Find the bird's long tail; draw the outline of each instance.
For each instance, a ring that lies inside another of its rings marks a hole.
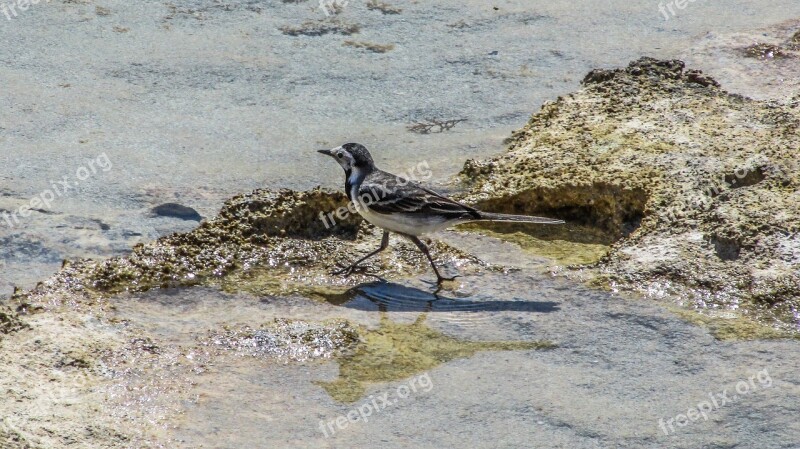
[[[562,220],[541,217],[521,215],[504,214],[484,212],[480,212],[480,217],[477,221],[506,222],[531,223],[544,224],[563,224],[566,223]]]

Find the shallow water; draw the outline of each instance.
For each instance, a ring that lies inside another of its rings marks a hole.
[[[790,412],[771,413],[779,407],[795,408],[800,362],[790,340],[723,343],[660,307],[578,287],[565,279],[550,278],[529,265],[504,273],[488,273],[463,279],[457,291],[437,293],[421,279],[366,284],[328,301],[221,293],[213,289],[172,290],[118,298],[116,317],[136,326],[145,326],[164,355],[148,369],[163,373],[179,353],[191,360],[151,387],[162,392],[162,408],[175,411],[152,436],[180,447],[361,447],[372,443],[385,447],[452,447],[469,440],[471,447],[696,447],[733,442],[760,447],[791,445],[800,430]],[[317,322],[343,318],[363,328],[362,345],[354,351],[308,358],[269,354],[234,345],[210,346],[207,338],[222,329],[258,328],[283,317]],[[711,418],[665,434],[658,425],[708,397],[761,370],[767,370],[771,385],[756,383],[747,397],[714,411]],[[753,414],[768,414],[772,427],[768,437],[761,432]],[[495,260],[513,261],[520,253],[506,252]]]
[[[723,72],[726,80],[749,95],[775,98],[781,86],[760,90],[743,81],[755,77],[723,66],[734,63],[726,48],[759,30],[800,14],[796,0],[697,2],[665,21],[655,1],[551,2],[398,2],[402,14],[384,15],[351,0],[339,20],[361,26],[360,34],[291,37],[279,29],[323,17],[315,2],[232,3],[195,0],[172,7],[156,1],[109,2],[41,3],[0,27],[2,55],[0,102],[0,214],[16,210],[66,176],[74,187],[12,228],[0,219],[0,296],[7,296],[15,286],[30,287],[59,268],[61,260],[126,254],[134,244],[195,227],[197,222],[150,216],[149,208],[165,202],[179,202],[211,217],[227,197],[258,187],[306,189],[319,184],[340,188],[341,170],[311,150],[350,141],[366,143],[384,168],[403,172],[425,160],[431,168],[430,184],[445,184],[467,159],[501,153],[504,139],[544,102],[575,90],[589,68],[622,66],[642,55],[689,58],[696,67]],[[508,270],[483,272],[458,280],[455,288],[435,293],[426,276],[365,284],[344,293],[276,296],[231,287],[166,290],[109,298],[115,309],[99,327],[116,336],[138,333],[147,337],[131,343],[139,350],[108,357],[100,412],[140,432],[131,447],[147,442],[163,447],[454,447],[469,442],[469,447],[793,447],[797,445],[800,359],[793,341],[723,342],[658,305],[583,287],[578,281],[545,274],[566,264],[595,261],[611,243],[581,227],[564,227],[565,235],[521,235],[510,229],[486,232],[520,244],[524,249],[473,233],[446,232],[440,237]],[[313,328],[344,319],[359,330],[360,344],[340,353],[321,340],[315,352],[275,331],[276,320],[307,320]],[[666,433],[659,424],[760,372],[769,372],[770,384],[753,383],[747,394],[698,421]],[[407,125],[428,119],[467,119],[448,132],[423,135],[408,132]],[[396,46],[387,53],[375,54],[343,45],[347,39]],[[79,181],[79,171],[104,154],[111,165]],[[346,420],[351,411],[372,410],[368,420]]]
[[[189,230],[195,223],[150,215],[149,209],[164,202],[177,202],[195,208],[205,217],[214,215],[225,198],[258,187],[305,189],[319,184],[340,188],[340,169],[311,150],[353,140],[367,144],[382,167],[403,172],[427,160],[432,174],[429,183],[442,183],[460,169],[465,159],[498,154],[511,130],[520,128],[543,102],[575,90],[589,68],[621,66],[643,55],[666,58],[690,55],[701,68],[719,68],[713,62],[731,60],[722,52],[689,51],[697,44],[705,50],[709,31],[718,37],[763,27],[800,15],[800,4],[793,0],[765,1],[693,2],[666,21],[655,1],[605,1],[577,7],[573,2],[537,2],[507,1],[492,6],[480,1],[404,3],[400,14],[383,14],[352,0],[338,18],[362,28],[357,35],[287,36],[279,28],[325,17],[315,2],[223,5],[210,1],[196,0],[174,7],[156,1],[110,2],[58,2],[35,5],[0,27],[3,51],[0,131],[0,209],[13,212],[65,176],[76,186],[10,228],[0,219],[0,294],[7,295],[15,285],[29,287],[58,268],[62,259],[123,254],[133,245],[171,232]],[[408,132],[407,126],[422,119],[468,119],[448,132],[423,135]],[[109,171],[97,170],[82,181],[75,177],[88,161],[105,153],[112,166]],[[342,45],[347,40],[396,45],[393,51],[377,54]]]

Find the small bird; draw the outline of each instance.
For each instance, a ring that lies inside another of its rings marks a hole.
[[[317,152],[333,157],[345,171],[345,190],[348,197],[354,204],[356,209],[365,220],[383,230],[381,245],[378,249],[361,258],[348,267],[334,273],[350,275],[360,263],[388,248],[390,231],[410,239],[428,259],[437,277],[437,284],[456,278],[446,278],[441,275],[434,262],[426,245],[419,239],[420,235],[432,233],[454,225],[479,221],[533,223],[542,224],[564,224],[563,220],[521,215],[512,215],[484,212],[449,199],[414,182],[378,169],[366,147],[357,143],[347,143],[334,149],[319,150]]]

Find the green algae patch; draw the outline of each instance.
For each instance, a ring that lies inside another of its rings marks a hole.
[[[246,293],[256,296],[276,296],[299,295],[309,298],[324,301],[329,297],[343,295],[353,288],[352,280],[344,277],[329,276],[322,274],[314,276],[299,276],[293,270],[283,267],[258,267],[243,271],[236,271],[222,278],[218,282],[220,289],[227,293]]]
[[[682,319],[690,323],[706,328],[717,339],[723,341],[740,341],[766,339],[784,339],[789,338],[800,339],[800,335],[775,328],[744,315],[729,311],[723,313],[712,314],[707,311],[700,311],[670,306],[670,310]]]
[[[519,245],[525,251],[533,255],[552,259],[556,264],[565,265],[584,265],[596,263],[609,252],[612,239],[604,232],[596,228],[577,225],[537,226],[524,226],[508,223],[476,223],[458,226],[460,229],[499,239]]]
[[[481,351],[499,351],[552,349],[556,345],[548,341],[500,341],[484,342],[460,340],[446,335],[424,324],[426,315],[422,314],[413,324],[402,324],[393,322],[383,315],[378,329],[362,331],[362,343],[351,353],[346,353],[336,357],[339,364],[339,378],[330,382],[317,382],[336,401],[351,403],[361,399],[365,394],[367,387],[372,384],[385,383],[403,379],[436,367],[451,360],[470,357]]]

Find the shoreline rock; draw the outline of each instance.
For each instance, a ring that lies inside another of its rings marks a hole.
[[[699,308],[743,311],[748,317],[734,315],[721,326],[684,308],[674,312],[684,320],[704,326],[718,339],[776,338],[797,335],[800,263],[798,174],[792,152],[798,148],[798,106],[756,101],[724,92],[711,77],[685,68],[681,61],[660,61],[644,58],[624,69],[591,71],[580,91],[545,105],[514,137],[508,153],[486,161],[466,161],[460,177],[469,188],[463,199],[492,211],[554,215],[572,221],[572,231],[559,231],[552,243],[577,233],[572,244],[610,247],[598,263],[573,266],[583,279],[614,290],[633,290],[649,298],[670,299]],[[384,320],[376,330],[346,322],[278,321],[257,326],[213,327],[187,348],[159,339],[143,328],[114,316],[115,302],[127,292],[203,285],[265,297],[280,295],[332,296],[373,278],[364,273],[345,279],[330,274],[332,269],[377,246],[381,233],[353,215],[328,228],[319,215],[347,206],[345,195],[316,188],[306,192],[258,190],[229,199],[216,217],[185,233],[174,234],[134,248],[130,255],[102,260],[67,261],[59,272],[27,293],[14,293],[16,311],[0,309],[0,344],[4,344],[5,376],[15,387],[3,412],[16,418],[9,430],[0,429],[0,446],[37,447],[36,442],[95,440],[114,446],[156,446],[144,431],[168,414],[148,415],[126,434],[113,427],[117,417],[89,409],[91,401],[72,403],[75,397],[101,398],[104,392],[126,392],[121,401],[137,402],[136,392],[156,388],[158,398],[187,397],[185,386],[169,381],[187,373],[203,373],[226,352],[257,357],[327,355],[343,350],[352,352],[338,362],[345,377],[316,383],[335,399],[350,403],[363,396],[369,384],[389,381],[482,350],[552,349],[552,341],[460,341],[418,321],[407,325]],[[412,244],[393,242],[391,251],[369,263],[389,279],[429,273],[427,262]],[[432,248],[435,257],[466,275],[495,268],[473,256],[437,241]],[[31,408],[24,391],[41,387],[57,400]],[[77,413],[91,415],[89,436],[70,418]],[[519,228],[512,228],[517,240],[544,236]],[[402,366],[385,354],[406,353]],[[166,399],[160,407],[176,407]]]
[[[462,199],[486,210],[522,214],[543,214],[563,218],[585,229],[594,229],[614,244],[598,263],[579,266],[597,275],[591,283],[615,290],[633,290],[651,298],[668,298],[699,309],[737,310],[783,330],[798,331],[800,300],[799,179],[792,149],[800,147],[798,105],[757,101],[725,92],[714,79],[696,70],[685,70],[683,62],[643,58],[622,69],[590,71],[581,90],[544,105],[521,130],[514,133],[508,153],[486,161],[467,160],[459,176],[469,189]],[[347,206],[344,194],[317,189],[305,192],[257,190],[228,200],[217,216],[190,232],[168,236],[148,244],[135,246],[131,255],[100,261],[67,262],[61,271],[28,293],[14,295],[21,312],[30,313],[48,307],[38,299],[58,291],[82,292],[95,297],[160,288],[202,285],[232,286],[223,280],[230,275],[243,289],[282,294],[349,287],[372,278],[366,272],[346,279],[329,274],[335,266],[348,263],[351,255],[377,246],[379,232],[352,214],[330,228],[319,216]],[[384,259],[376,259],[381,275],[391,278],[425,272],[427,266],[415,248],[400,242]],[[488,267],[478,259],[437,242],[433,253],[469,271]]]
[[[686,70],[682,61],[662,61],[644,57],[623,69],[592,71],[586,76],[582,90],[544,105],[524,128],[514,133],[508,153],[486,161],[467,161],[459,177],[470,187],[464,199],[495,212],[545,214],[596,226],[619,238],[607,255],[594,265],[607,288],[637,291],[648,297],[667,298],[702,309],[737,309],[784,329],[797,331],[800,325],[800,179],[795,155],[799,146],[800,109],[797,104],[757,101],[723,91],[711,77],[694,70]]]
[[[343,291],[361,282],[374,279],[376,274],[388,277],[408,276],[426,272],[429,267],[424,257],[412,243],[400,240],[392,244],[393,250],[364,264],[370,267],[381,267],[374,273],[357,273],[347,278],[330,274],[338,266],[346,266],[353,261],[353,255],[365,253],[379,245],[381,232],[367,224],[357,215],[350,214],[333,224],[322,220],[321,215],[345,208],[348,203],[345,194],[318,189],[303,192],[259,190],[234,197],[227,201],[216,218],[202,223],[192,231],[163,237],[151,243],[135,245],[131,254],[102,261],[84,260],[65,262],[61,270],[48,280],[41,282],[30,292],[17,293],[11,298],[19,304],[19,312],[32,313],[48,308],[54,292],[79,293],[94,299],[125,292],[140,292],[152,289],[213,285],[231,289],[231,282],[226,282],[226,278],[235,279],[242,291],[255,286],[263,293],[286,294],[298,292],[313,294],[318,290],[339,289]],[[450,262],[457,262],[463,271],[476,270],[487,265],[476,258],[439,242],[433,242],[434,257]]]

